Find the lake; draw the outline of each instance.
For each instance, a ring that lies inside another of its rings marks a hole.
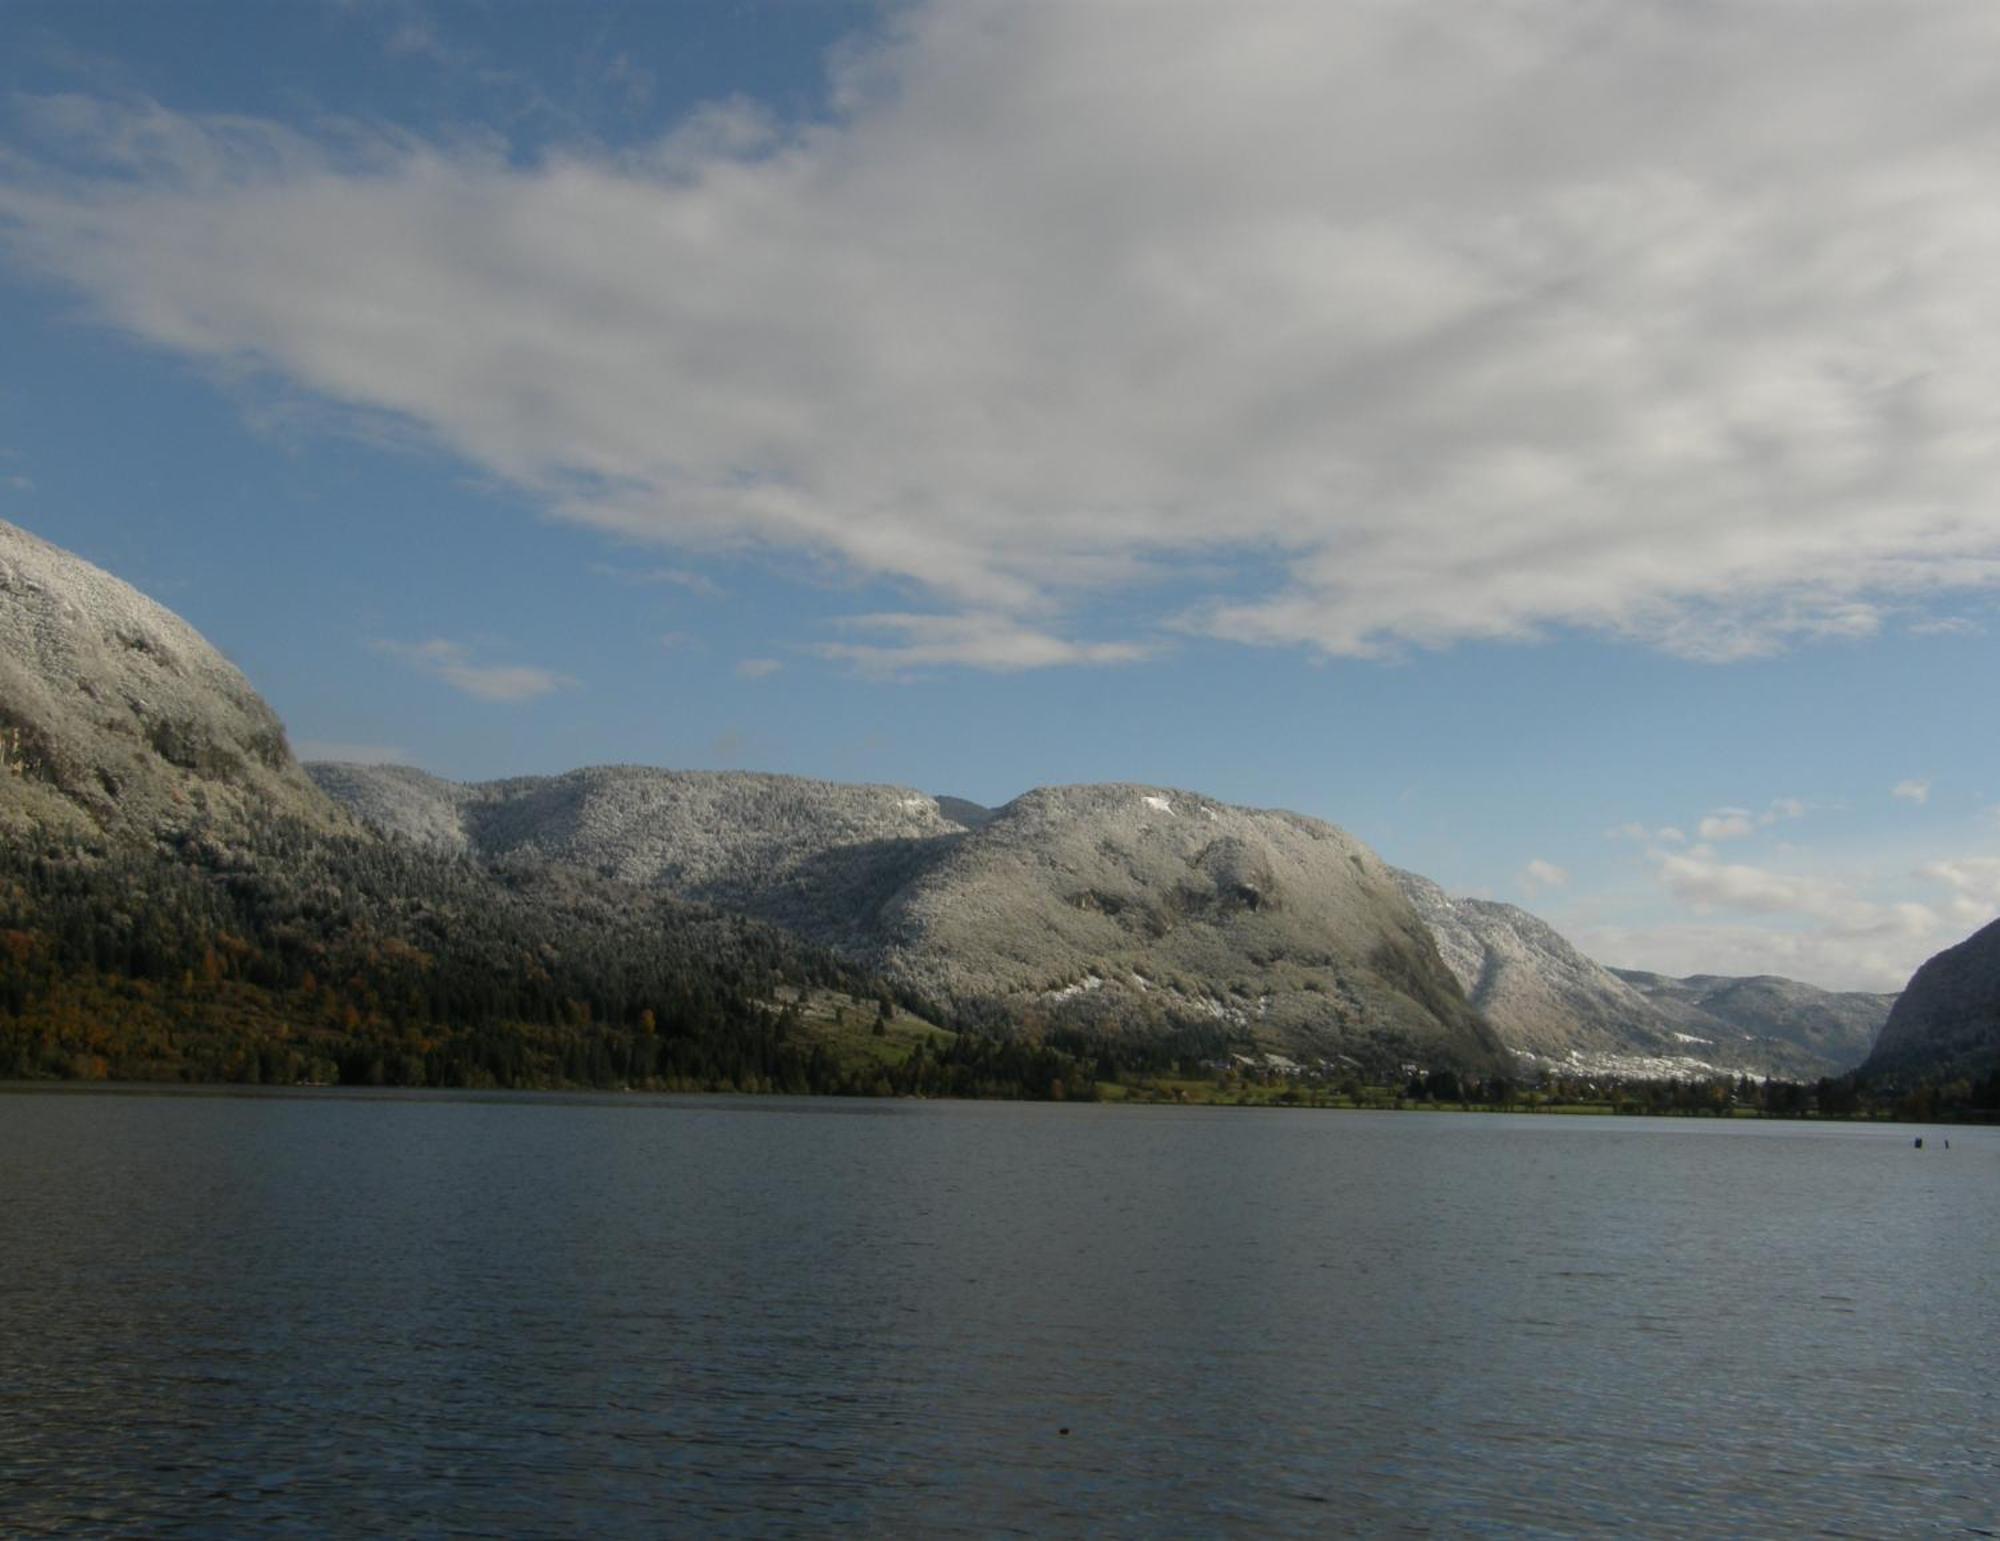
[[[1976,1534],[2000,1530],[2000,1130],[1624,1119],[595,1096],[136,1095],[0,1092],[0,1530],[10,1534],[788,1534],[840,1527],[932,1535],[1457,1533]]]

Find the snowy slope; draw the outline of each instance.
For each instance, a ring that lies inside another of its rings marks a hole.
[[[189,625],[124,582],[13,525],[0,522],[0,830],[63,832],[86,837],[139,838],[201,826],[225,832],[250,819],[279,813],[334,828],[349,823],[293,761],[281,722],[240,673]]]

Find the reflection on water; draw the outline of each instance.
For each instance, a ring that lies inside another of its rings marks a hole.
[[[777,1533],[851,1523],[887,1532],[1085,1534],[1643,1529],[1661,1532],[1879,1534],[1998,1530],[2000,1130],[1954,1130],[1915,1153],[1908,1128],[1236,1111],[612,1098],[131,1097],[0,1094],[0,1531]]]

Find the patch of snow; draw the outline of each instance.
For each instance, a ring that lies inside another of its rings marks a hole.
[[[1081,982],[1071,984],[1060,989],[1043,992],[1042,999],[1048,1002],[1059,1002],[1071,999],[1088,992],[1093,992],[1103,988],[1106,982],[1103,978],[1091,973]]]
[[[1247,1014],[1239,1008],[1233,1007],[1218,999],[1208,996],[1191,996],[1176,990],[1171,993],[1175,1004],[1207,1016],[1214,1020],[1228,1022],[1238,1026],[1248,1026]]]
[[[1590,1052],[1570,1050],[1566,1057],[1558,1059],[1528,1051],[1516,1051],[1518,1057],[1534,1065],[1569,1075],[1621,1080],[1709,1079],[1720,1077],[1737,1078],[1747,1073],[1753,1082],[1761,1083],[1768,1078],[1758,1073],[1716,1064],[1691,1056],[1663,1056]]]
[[[1679,1042],[1691,1044],[1699,1044],[1713,1046],[1716,1040],[1683,1033],[1675,1031],[1672,1035]]]
[[[933,806],[935,800],[924,796],[917,795],[901,798],[901,807],[914,810]]]
[[[1284,1055],[1269,1051],[1255,1054],[1237,1051],[1230,1054],[1229,1062],[1237,1066],[1254,1070],[1267,1070],[1290,1076],[1298,1076],[1305,1068],[1301,1062]]]

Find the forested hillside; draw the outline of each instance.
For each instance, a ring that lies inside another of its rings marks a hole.
[[[873,999],[876,984],[825,952],[767,926],[617,884],[543,869],[496,870],[391,842],[326,836],[283,822],[228,846],[191,835],[169,854],[127,850],[89,856],[54,845],[10,843],[0,857],[0,1076],[49,1075],[120,1078],[486,1086],[623,1083],[821,1089],[834,1079],[775,1004],[781,990],[830,989]]]
[[[1185,1032],[1147,1043],[1074,1032],[950,1031],[928,1004],[810,943],[756,920],[539,863],[495,867],[397,842],[327,835],[297,823],[272,823],[231,844],[191,834],[170,849],[87,851],[54,841],[0,845],[0,1078],[522,1088],[577,1087],[1022,1097],[1094,1097],[1097,1082],[1129,1073],[1183,1073],[1227,1050],[1225,1033]]]

